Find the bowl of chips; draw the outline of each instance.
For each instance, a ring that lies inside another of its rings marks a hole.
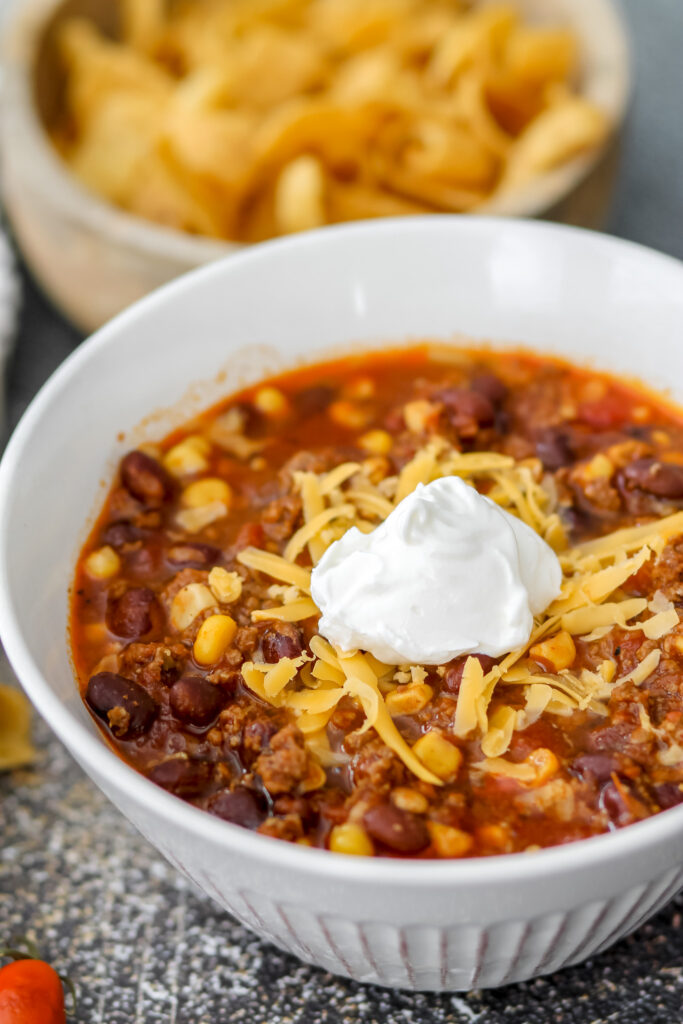
[[[547,217],[595,227],[603,220],[616,165],[618,136],[628,102],[630,79],[628,44],[614,0],[511,0],[495,4],[472,0],[30,0],[19,6],[5,38],[5,83],[2,124],[5,201],[16,235],[35,274],[58,305],[83,329],[92,329],[137,298],[180,273],[247,244],[332,223],[406,214],[457,212]]]

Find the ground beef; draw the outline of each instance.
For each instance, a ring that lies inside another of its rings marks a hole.
[[[270,740],[270,748],[260,754],[255,763],[255,770],[260,777],[267,791],[272,795],[291,793],[306,776],[308,771],[309,759],[304,746],[303,735],[294,725],[287,725],[276,733]]]

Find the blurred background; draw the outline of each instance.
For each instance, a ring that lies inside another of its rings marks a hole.
[[[77,980],[83,993],[75,1021],[147,1024],[312,1021],[472,1022],[518,1024],[550,1020],[606,1022],[676,1021],[681,1019],[680,898],[633,937],[587,966],[510,990],[463,996],[412,996],[367,990],[312,970],[262,944],[200,898],[119,817],[81,773],[43,723],[34,729],[39,753],[33,766],[0,775],[0,932],[35,933],[48,956]],[[610,125],[606,137],[585,135],[565,161],[527,182],[506,208],[512,212],[535,212],[589,225],[683,259],[683,62],[683,0],[622,0],[618,3],[630,41],[629,63],[601,13],[591,20],[591,3],[568,0],[591,52],[598,99],[606,66],[616,111],[632,73],[634,92],[623,124]],[[191,234],[188,247],[162,232],[138,245],[138,227],[131,242],[128,222],[95,215],[97,245],[74,243],[72,212],[59,228],[50,202],[61,203],[62,191],[35,156],[13,107],[6,64],[3,68],[3,165],[11,149],[12,201],[28,197],[29,219],[18,232],[41,276],[58,267],[51,289],[66,288],[72,320],[56,309],[27,268],[10,232],[13,256],[0,247],[0,345],[5,353],[6,431],[12,428],[42,383],[84,336],[84,322],[101,314],[102,282],[121,272],[141,287],[176,266],[205,258],[204,239]],[[318,171],[310,164],[297,165],[311,196]],[[596,171],[591,198],[577,198],[576,188]],[[542,17],[558,10],[555,0],[532,4]],[[0,0],[3,21],[23,0]],[[107,16],[113,0],[92,1],[89,8]],[[91,277],[78,275],[74,258],[93,265]],[[262,233],[280,233],[281,226],[260,219]],[[213,237],[207,244],[219,252],[226,243]],[[305,216],[322,216],[310,201]],[[0,681],[10,682],[11,670],[5,664]],[[134,257],[120,254],[132,245]],[[99,914],[107,907],[106,926]]]

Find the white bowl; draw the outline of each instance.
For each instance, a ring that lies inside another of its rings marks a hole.
[[[12,226],[29,265],[55,303],[79,326],[89,332],[149,291],[185,271],[242,248],[234,243],[217,241],[167,229],[121,211],[83,188],[54,150],[46,134],[60,91],[54,56],[54,25],[63,15],[63,8],[70,14],[81,12],[111,26],[114,0],[15,0],[16,9],[8,27],[2,57],[4,80],[0,131],[4,197]],[[514,0],[525,16],[536,22],[566,23],[572,27],[580,40],[582,55],[582,92],[603,109],[613,130],[603,146],[533,180],[528,187],[490,202],[478,212],[510,216],[541,216],[583,226],[600,227],[604,222],[618,161],[616,140],[625,115],[630,89],[630,60],[624,27],[616,0]]]
[[[458,332],[496,344],[521,343],[640,378],[683,401],[683,264],[640,247],[586,232],[540,223],[458,217],[430,217],[333,228],[254,248],[179,279],[121,315],[68,358],[34,400],[13,436],[0,468],[0,630],[9,658],[32,701],[89,775],[162,854],[248,927],[307,961],[362,981],[415,989],[454,990],[501,985],[556,970],[597,953],[640,924],[683,886],[683,808],[675,808],[613,834],[539,852],[448,862],[352,858],[289,844],[228,825],[166,793],[122,762],[104,741],[77,693],[66,640],[68,597],[75,559],[118,459],[131,444],[157,437],[231,389],[273,369],[321,357],[352,342],[383,343],[424,337],[448,339]]]

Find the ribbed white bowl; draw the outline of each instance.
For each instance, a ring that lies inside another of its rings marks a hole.
[[[265,372],[357,342],[376,343],[420,337],[448,338],[459,332],[497,344],[520,342],[644,379],[683,400],[683,265],[636,246],[584,232],[537,223],[434,216],[328,230],[250,250],[184,277],[120,316],[70,357],[34,400],[7,449],[0,472],[0,632],[12,665],[38,709],[96,783],[170,861],[254,931],[312,963],[363,981],[415,989],[453,990],[500,985],[553,971],[598,952],[640,924],[683,885],[683,808],[674,809],[616,833],[537,853],[450,862],[420,862],[351,858],[287,844],[224,823],[167,794],[121,762],[105,743],[77,694],[66,644],[67,592],[89,513],[97,509],[118,456],[143,438],[157,438],[229,389]]]

